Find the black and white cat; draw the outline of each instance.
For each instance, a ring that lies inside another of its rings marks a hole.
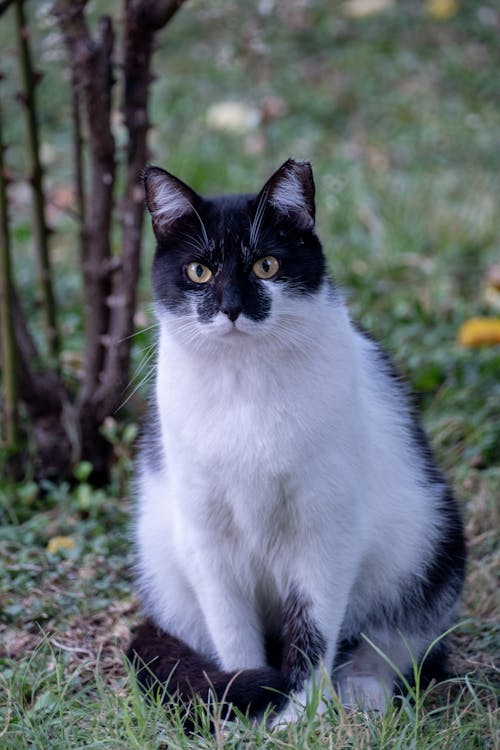
[[[207,698],[209,690],[240,708],[257,714],[270,703],[282,711],[279,720],[293,719],[307,699],[315,676],[325,669],[344,705],[383,710],[395,689],[396,673],[370,644],[374,643],[403,674],[451,624],[463,580],[465,553],[461,521],[454,499],[437,467],[401,384],[382,350],[351,321],[341,294],[326,276],[324,254],[314,230],[314,184],[310,164],[287,160],[257,194],[204,199],[165,170],[150,166],[145,172],[146,198],[158,244],[153,269],[153,283],[160,334],[155,398],[139,461],[136,529],[138,585],[149,620],[137,630],[130,649],[143,683],[169,680],[168,692],[188,699],[196,692]],[[434,650],[433,664],[438,667],[443,655],[442,644]]]

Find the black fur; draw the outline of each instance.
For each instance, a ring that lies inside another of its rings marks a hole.
[[[312,618],[310,600],[294,588],[290,593],[285,604],[285,612],[283,632],[283,644],[282,671],[288,678],[294,690],[300,689],[313,668],[317,666],[326,651],[326,642],[318,627]]]
[[[236,710],[253,717],[258,717],[271,707],[278,710],[285,704],[290,687],[289,681],[280,671],[272,667],[228,673],[220,670],[214,662],[199,654],[182,641],[156,627],[152,622],[146,621],[135,630],[127,655],[129,661],[135,670],[139,683],[144,691],[162,696],[164,702],[174,699],[180,703],[184,710],[184,726],[189,731],[194,731],[196,719],[193,709],[194,699],[199,696],[206,704],[212,699],[219,703],[223,701],[226,707],[224,718],[234,718]]]

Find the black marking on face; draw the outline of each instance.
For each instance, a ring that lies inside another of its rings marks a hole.
[[[149,167],[145,174],[146,196],[157,240],[157,249],[153,265],[153,287],[156,301],[168,310],[187,315],[195,309],[200,322],[210,322],[220,310],[233,322],[242,314],[258,323],[270,315],[272,304],[271,284],[280,285],[284,294],[291,296],[312,294],[318,290],[325,278],[325,262],[320,242],[314,232],[314,186],[310,165],[288,160],[270,179],[259,194],[204,199],[175,177],[157,167]],[[258,278],[253,269],[255,262],[268,256],[276,258],[279,264],[278,272],[269,279]],[[199,263],[211,270],[206,283],[198,283],[187,275],[186,269],[193,263]]]
[[[282,670],[289,680],[293,690],[300,689],[312,668],[316,667],[326,652],[326,641],[312,617],[312,602],[307,596],[295,589],[292,589],[286,600],[284,617]]]
[[[251,271],[250,259],[243,249],[247,245],[250,231],[249,213],[251,209],[251,200],[246,195],[204,201],[197,216],[189,215],[176,221],[165,237],[159,236],[153,267],[153,286],[156,299],[169,310],[184,313],[192,309],[193,299],[199,322],[210,322],[220,310],[234,322],[242,312],[251,320],[262,321],[269,315],[271,307],[271,297],[263,282]],[[189,279],[186,270],[189,264],[194,262],[201,263],[210,269],[212,276],[206,283],[197,283]],[[209,239],[209,245],[203,244],[203,239],[200,235],[200,219]]]
[[[288,293],[292,295],[312,294],[318,290],[325,277],[325,261],[320,241],[314,232],[312,228],[303,229],[294,225],[289,218],[281,216],[270,206],[261,230],[259,241],[260,256],[274,256],[280,264],[280,268],[274,280],[286,285]]]

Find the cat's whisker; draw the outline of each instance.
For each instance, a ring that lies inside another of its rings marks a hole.
[[[262,191],[262,192],[250,230],[249,248],[253,250],[257,244],[259,239],[262,222],[267,204],[269,192],[268,188]]]
[[[119,343],[136,337],[141,334],[142,334],[159,327],[158,321],[157,321],[148,326],[137,330],[133,333],[121,339],[120,339]]]
[[[132,378],[132,382],[136,379],[151,360],[155,356],[156,352],[156,344],[152,344],[146,348],[145,353],[134,374]]]
[[[179,232],[179,236],[182,237],[185,242],[186,246],[192,248],[197,254],[205,255],[207,251],[208,246],[203,243],[198,236],[185,232]]]
[[[152,375],[156,374],[156,364],[150,368],[146,374],[125,399],[121,403],[115,410],[114,413],[115,414],[121,410],[130,400],[144,384],[150,380]]]
[[[197,210],[196,210],[193,205],[192,208],[199,221],[202,232],[206,250],[208,250],[210,246],[208,236],[204,222]]]
[[[121,395],[125,394],[133,385],[139,376],[148,365],[152,359],[156,357],[156,344],[153,344],[146,348],[145,353],[141,361],[135,371],[130,380],[127,384],[122,390],[120,394]]]

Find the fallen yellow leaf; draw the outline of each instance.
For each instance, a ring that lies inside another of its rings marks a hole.
[[[55,536],[50,539],[47,545],[46,550],[49,554],[54,554],[63,549],[71,549],[75,547],[75,541],[72,537],[66,536]]]
[[[470,347],[475,346],[500,344],[500,318],[478,318],[469,319],[463,323],[459,330],[458,340],[461,345]]]
[[[459,9],[459,5],[458,0],[426,0],[425,6],[425,10],[428,16],[435,20],[441,21],[449,19],[456,15]]]

